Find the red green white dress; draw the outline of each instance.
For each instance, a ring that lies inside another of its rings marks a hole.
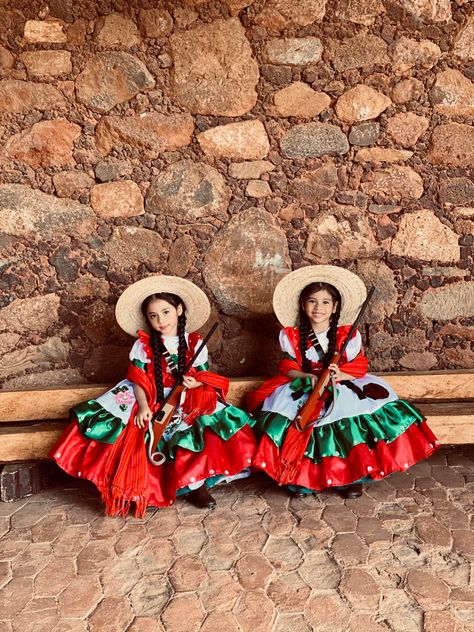
[[[308,440],[298,470],[290,475],[291,480],[283,479],[281,467],[281,455],[289,429],[294,426],[290,434],[296,435],[293,421],[298,411],[307,399],[310,388],[309,379],[290,380],[285,374],[292,369],[303,371],[298,328],[287,327],[280,332],[280,342],[283,358],[280,362],[280,375],[268,380],[248,398],[249,408],[255,411],[256,422],[254,428],[260,442],[252,464],[279,482],[306,489],[319,491],[326,488],[345,486],[363,480],[379,480],[396,471],[405,470],[418,461],[427,457],[438,448],[438,441],[427,425],[422,413],[410,403],[398,397],[391,387],[381,379],[367,373],[368,363],[362,349],[360,332],[355,332],[348,344],[339,366],[342,371],[357,378],[352,381],[343,381],[336,385],[337,393],[335,401],[330,388],[320,411],[315,412],[314,427],[307,430]],[[319,352],[309,340],[305,353],[311,364],[311,371],[317,375],[323,371],[321,361],[328,348],[327,332],[316,335],[320,346]],[[348,335],[350,327],[342,326],[337,329],[336,345],[339,350]]]
[[[186,390],[177,415],[169,424],[157,448],[167,457],[163,465],[154,465],[148,460],[146,444],[148,432],[132,423],[138,409],[132,383],[140,385],[145,392],[152,412],[156,409],[156,389],[154,375],[154,359],[148,334],[140,331],[130,353],[130,362],[126,378],[98,398],[82,403],[71,409],[71,423],[49,454],[67,474],[91,480],[102,494],[108,515],[126,514],[133,502],[136,506],[136,515],[143,515],[147,506],[170,506],[178,496],[204,484],[209,487],[221,482],[247,476],[256,449],[256,441],[251,427],[255,421],[249,414],[225,401],[229,380],[207,370],[208,354],[206,346],[202,350],[189,373],[204,385],[191,390]],[[187,343],[186,362],[190,360],[202,340],[198,333],[185,334]],[[165,398],[174,384],[174,378],[164,358],[161,358]],[[164,336],[163,341],[173,360],[177,362],[178,337]]]

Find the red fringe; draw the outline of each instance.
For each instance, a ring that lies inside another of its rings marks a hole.
[[[169,460],[161,466],[148,465],[147,476],[146,502],[147,506],[160,507],[169,507],[176,499],[176,490],[189,485],[192,481],[201,480],[213,475],[235,475],[250,465],[255,453],[256,445],[254,434],[250,426],[246,425],[227,440],[222,439],[207,427],[204,431],[205,443],[203,452],[195,452],[179,447],[175,450],[175,460]],[[114,445],[88,439],[81,434],[76,419],[68,427],[59,441],[49,455],[68,474],[89,480],[96,485],[102,497],[113,498],[113,490],[107,487],[104,478],[105,465]],[[110,512],[121,510],[122,506],[119,502],[110,504]],[[138,506],[136,511],[143,514],[143,506]]]
[[[302,431],[298,430],[294,423],[288,429],[282,447],[280,454],[280,459],[277,470],[277,479],[280,485],[284,484],[288,484],[294,479],[300,467],[313,429],[311,426]],[[314,411],[314,419],[317,419],[322,409],[325,397],[324,395],[318,401]]]
[[[287,432],[280,456],[280,460],[278,464],[276,474],[279,485],[289,484],[296,475],[300,467],[311,433],[312,427],[304,431],[300,431],[292,424]]]
[[[111,516],[126,516],[130,510],[131,504],[135,502],[135,516],[141,518],[146,512],[146,495],[148,483],[148,468],[145,442],[144,437],[145,430],[133,424],[134,412],[124,430],[114,443],[106,459],[103,474],[104,482],[100,487],[107,514]]]

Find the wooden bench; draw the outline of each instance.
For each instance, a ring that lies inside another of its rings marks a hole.
[[[20,391],[0,391],[0,463],[46,459],[47,454],[66,426],[69,408],[82,401],[94,398],[108,389],[110,385],[91,384],[40,390]],[[391,385],[400,396],[415,403],[425,414],[432,429],[442,444],[459,444],[474,443],[474,371],[458,370],[456,371],[379,374]],[[245,394],[260,385],[264,378],[232,378],[228,400],[237,405],[241,405]]]

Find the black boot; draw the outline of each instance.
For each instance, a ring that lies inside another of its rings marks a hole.
[[[356,483],[347,487],[344,491],[344,497],[347,499],[354,499],[360,497],[362,494],[362,484],[360,483]]]
[[[205,485],[203,485],[198,488],[187,493],[184,497],[191,503],[195,506],[199,508],[214,508],[216,505],[216,501],[212,496],[207,489]]]
[[[290,496],[294,498],[302,498],[309,497],[313,495],[313,492],[309,493],[296,490],[293,490],[288,487],[287,486],[287,491]]]

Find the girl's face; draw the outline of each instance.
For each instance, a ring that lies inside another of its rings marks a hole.
[[[307,316],[313,329],[317,333],[322,332],[329,328],[331,315],[337,310],[337,304],[327,290],[320,290],[311,294],[306,300],[303,305],[303,309]]]
[[[154,299],[148,305],[146,311],[147,320],[151,328],[159,332],[165,336],[176,336],[178,328],[178,318],[183,312],[182,306],[175,307],[166,301],[161,299]]]

